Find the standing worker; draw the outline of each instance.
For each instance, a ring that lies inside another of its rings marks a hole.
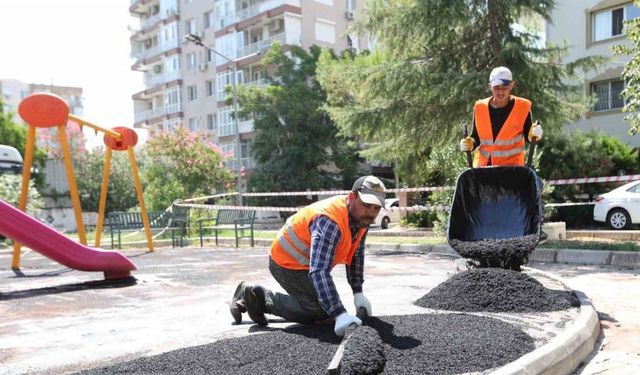
[[[490,72],[489,85],[493,96],[477,101],[474,106],[473,117],[474,118],[472,135],[464,138],[460,142],[460,150],[464,152],[470,152],[477,148],[473,163],[474,167],[481,167],[493,165],[512,165],[525,166],[525,134],[529,142],[536,142],[542,138],[543,131],[541,126],[537,124],[532,125],[531,112],[531,100],[511,95],[511,92],[515,85],[511,71],[505,67],[497,67]]]
[[[289,218],[271,245],[268,269],[276,280],[288,294],[274,293],[259,285],[249,285],[243,281],[237,287],[230,304],[230,311],[236,323],[241,323],[243,311],[256,323],[263,325],[268,323],[264,313],[272,314],[293,322],[309,324],[335,319],[334,333],[342,337],[350,324],[362,325],[361,320],[347,312],[340,299],[330,272],[338,264],[345,264],[347,279],[353,292],[355,308],[365,307],[368,315],[372,315],[371,304],[362,292],[365,240],[369,225],[373,223],[385,201],[385,186],[379,179],[373,176],[363,176],[356,180],[349,195],[342,195],[322,200],[305,207]]]

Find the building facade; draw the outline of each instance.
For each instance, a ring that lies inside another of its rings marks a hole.
[[[250,155],[250,142],[255,134],[252,121],[242,121],[236,126],[233,117],[233,106],[225,103],[225,87],[232,83],[234,64],[236,68],[236,83],[243,85],[264,85],[266,68],[262,62],[263,54],[273,42],[279,42],[285,47],[295,45],[307,48],[314,44],[340,51],[349,48],[356,50],[367,48],[367,40],[346,35],[348,26],[355,16],[356,6],[355,0],[131,0],[130,13],[140,19],[140,29],[133,31],[131,38],[132,57],[136,60],[131,69],[144,72],[144,90],[133,95],[136,127],[147,127],[151,134],[158,131],[171,131],[180,125],[194,131],[207,131],[223,151],[233,156],[227,165],[238,172],[242,167],[248,174],[255,164]],[[187,34],[195,35],[216,52],[184,40]]]
[[[27,83],[14,79],[0,79],[0,95],[5,106],[5,110],[9,110],[17,113],[19,103],[27,96],[36,92],[48,92],[59,96],[67,102],[71,113],[78,116],[82,116],[83,112],[83,103],[82,99],[83,93],[83,89],[78,87],[60,86],[54,85]],[[14,119],[18,122],[22,122],[22,119],[18,116]]]
[[[546,40],[555,44],[566,42],[570,48],[564,62],[569,62],[583,57],[599,55],[611,57],[607,66],[595,72],[590,72],[586,79],[585,94],[596,99],[590,111],[582,118],[575,123],[569,125],[569,129],[574,130],[586,131],[597,129],[619,138],[624,142],[634,147],[640,147],[640,136],[630,136],[629,131],[630,125],[624,118],[626,114],[622,112],[624,101],[620,95],[624,88],[623,69],[630,57],[622,56],[614,56],[611,47],[622,44],[629,44],[622,22],[640,17],[640,9],[635,6],[632,1],[610,0],[585,0],[581,1],[557,1],[551,15],[551,21],[546,24]]]

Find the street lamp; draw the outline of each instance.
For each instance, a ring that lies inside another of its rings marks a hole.
[[[238,197],[239,205],[242,205],[242,194],[240,169],[241,165],[241,150],[239,126],[238,106],[237,87],[237,61],[230,58],[210,47],[204,44],[199,36],[189,33],[185,35],[184,39],[206,49],[207,50],[212,52],[221,57],[230,63],[232,67],[232,97],[233,103],[234,121],[236,137],[235,157],[238,163],[237,180]]]

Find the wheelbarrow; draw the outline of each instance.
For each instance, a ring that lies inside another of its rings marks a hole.
[[[530,143],[527,166],[493,166],[478,168],[472,168],[470,152],[466,154],[469,167],[458,176],[450,212],[447,240],[451,247],[464,258],[470,258],[476,267],[496,267],[521,271],[521,265],[525,264],[538,243],[541,235],[542,207],[541,197],[542,183],[531,165],[536,143]],[[463,134],[466,136],[466,126]]]

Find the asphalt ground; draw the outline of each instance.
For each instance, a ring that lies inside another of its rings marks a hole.
[[[242,279],[279,289],[267,271],[267,249],[220,249],[183,248],[174,250],[162,249],[150,254],[139,250],[123,252],[140,268],[134,274],[135,280],[127,280],[113,285],[102,281],[102,274],[73,271],[63,267],[29,250],[23,254],[21,276],[9,270],[11,254],[9,249],[0,249],[0,264],[7,265],[0,273],[0,374],[63,374],[101,368],[177,350],[212,344],[220,340],[243,337],[290,327],[290,323],[273,320],[265,330],[253,324],[245,317],[243,324],[234,326],[226,304],[238,281]],[[430,254],[377,253],[368,255],[364,291],[373,302],[374,316],[421,314],[425,311],[412,303],[435,286],[450,278],[455,272],[452,258]],[[602,351],[597,352],[592,361],[597,364],[600,353],[616,349],[604,362],[608,366],[617,362],[628,368],[638,356],[636,341],[639,331],[635,317],[639,303],[617,292],[619,300],[610,293],[597,293],[609,309],[603,313],[615,322],[605,332]],[[598,290],[608,282],[613,286],[622,280],[630,285],[627,291],[637,291],[637,272],[620,270],[578,269],[574,266],[540,265],[555,274],[576,282],[589,297],[591,288]],[[348,309],[353,310],[351,294],[340,266],[333,271],[339,291]],[[624,330],[625,347],[615,347],[613,332]],[[552,327],[548,334],[535,337],[537,345],[555,334]],[[553,315],[545,323],[553,325]],[[563,316],[561,321],[568,322],[571,317]],[[588,375],[589,365],[581,372]]]

